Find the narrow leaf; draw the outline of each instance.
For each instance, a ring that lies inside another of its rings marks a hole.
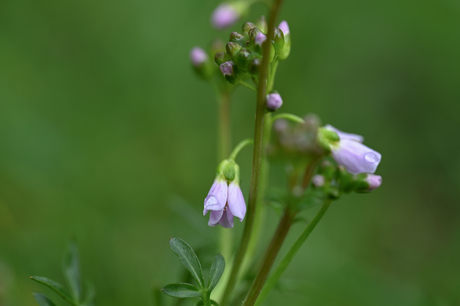
[[[38,303],[41,306],[55,306],[55,305],[45,294],[41,293],[33,293],[35,299]]]
[[[216,255],[214,260],[211,266],[209,278],[209,282],[208,291],[212,291],[218,283],[225,269],[225,259],[220,253]]]
[[[93,284],[89,282],[86,282],[86,296],[83,303],[79,306],[88,306],[93,305],[94,300],[96,296],[96,293],[95,288]]]
[[[79,259],[78,248],[75,242],[71,241],[68,246],[64,256],[63,267],[65,277],[68,284],[70,288],[72,294],[77,303],[81,300],[81,283],[80,274]]]
[[[161,289],[164,293],[170,296],[178,298],[200,297],[201,293],[198,288],[190,284],[184,283],[176,283],[174,284],[170,284]]]
[[[171,238],[169,243],[171,248],[176,255],[178,255],[180,261],[184,266],[192,275],[196,280],[201,288],[205,289],[205,283],[204,279],[201,265],[199,260],[190,245],[180,238]]]
[[[33,276],[29,277],[33,280],[46,286],[54,291],[64,299],[72,305],[76,305],[76,304],[70,295],[67,289],[60,284],[52,280],[45,277]]]

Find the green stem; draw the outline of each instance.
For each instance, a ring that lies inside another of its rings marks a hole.
[[[304,119],[296,115],[287,113],[282,113],[275,115],[272,119],[272,123],[279,119],[287,119],[296,123],[303,123],[305,122]]]
[[[274,272],[270,275],[265,286],[262,290],[258,299],[254,306],[260,306],[270,292],[274,287],[283,273],[286,269],[302,245],[307,239],[316,226],[322,218],[330,206],[331,200],[327,199],[323,205],[314,218],[299,237],[294,244],[283,258],[276,268]]]
[[[248,83],[242,80],[239,80],[239,84],[240,84],[252,90],[257,91],[257,89],[255,87]]]
[[[256,301],[264,285],[269,273],[272,266],[275,260],[288,233],[293,221],[295,214],[288,209],[286,209],[284,214],[280,221],[280,222],[268,248],[263,259],[262,264],[254,281],[243,303],[243,306],[252,306]]]
[[[231,154],[229,158],[229,159],[234,160],[239,153],[245,146],[250,145],[254,143],[253,139],[246,139],[242,141],[241,141],[235,148]]]
[[[271,44],[266,42],[263,46],[263,56],[260,69],[257,93],[256,115],[255,124],[254,141],[253,162],[251,180],[248,201],[248,205],[245,225],[239,247],[234,260],[234,263],[221,304],[222,306],[226,305],[234,289],[240,268],[242,264],[249,244],[254,223],[257,203],[260,176],[262,160],[264,127],[264,116],[266,105],[267,81],[269,70],[269,57]],[[272,42],[274,34],[275,23],[283,0],[275,0],[271,10],[268,25],[268,29],[267,42]]]
[[[203,293],[202,296],[203,306],[211,306],[211,303],[210,294],[207,292]]]

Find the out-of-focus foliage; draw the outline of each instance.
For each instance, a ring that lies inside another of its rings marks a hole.
[[[208,38],[215,35],[226,39],[229,32],[219,33],[211,29],[208,18],[218,1],[56,1],[4,0],[0,2],[0,305],[17,306],[37,305],[30,292],[43,289],[29,279],[29,275],[44,275],[63,283],[60,271],[61,254],[69,238],[75,235],[80,248],[83,275],[94,282],[98,292],[96,305],[152,305],[151,286],[175,282],[182,272],[168,247],[168,239],[178,235],[193,245],[210,245],[217,229],[204,226],[208,222],[200,213],[217,165],[216,151],[216,102],[212,90],[194,75],[188,60],[189,50],[196,45],[207,46]],[[283,277],[283,285],[297,290],[272,294],[266,305],[349,305],[459,305],[460,235],[460,160],[457,141],[460,128],[460,35],[460,6],[456,0],[426,1],[409,0],[369,1],[362,0],[286,1],[281,16],[289,21],[292,38],[292,53],[279,70],[275,87],[283,96],[283,111],[302,115],[312,111],[337,128],[366,136],[366,143],[384,155],[377,173],[383,176],[383,186],[368,196],[351,195],[334,204]],[[244,87],[236,91],[233,106],[233,142],[252,136],[255,94]],[[243,191],[247,197],[251,157],[249,150],[239,156]],[[270,184],[283,184],[283,173],[274,166]],[[265,241],[274,229],[276,213],[269,212]],[[255,20],[265,8],[256,4],[247,20]],[[291,243],[304,226],[298,223],[286,243]],[[312,210],[304,215],[311,218]]]

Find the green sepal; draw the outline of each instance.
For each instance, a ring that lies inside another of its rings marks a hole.
[[[161,289],[165,294],[172,297],[181,298],[201,297],[202,295],[201,291],[196,287],[190,284],[186,283],[173,283],[175,284],[171,284],[167,285]]]
[[[284,36],[283,32],[278,28],[275,28],[274,36],[273,40],[273,44],[276,54],[280,54],[282,52],[284,45]]]
[[[288,35],[284,35],[284,44],[282,49],[278,57],[280,60],[284,60],[289,56],[291,48],[291,44],[290,33],[286,34]]]
[[[224,272],[225,268],[225,260],[223,256],[219,253],[215,257],[213,262],[211,266],[209,278],[208,292],[210,292],[215,288]]]
[[[206,287],[200,262],[194,251],[190,245],[180,238],[171,238],[169,242],[170,247],[174,253],[178,256],[180,261],[185,268],[190,272],[194,279],[198,282],[199,286],[203,289]]]
[[[34,292],[33,295],[35,299],[40,306],[55,306],[55,304],[48,298],[46,294],[42,293],[38,293]]]
[[[246,38],[244,35],[237,32],[232,32],[230,35],[229,41],[232,42],[234,42],[240,44],[242,46],[244,45]]]
[[[216,64],[220,66],[221,64],[230,60],[232,59],[226,54],[228,53],[224,52],[218,52],[217,54],[216,52],[214,59]]]
[[[70,303],[71,305],[75,305],[75,302],[68,291],[64,286],[59,283],[45,277],[35,276],[30,276],[31,279],[37,282],[42,284],[51,289],[59,295],[66,301]]]
[[[268,32],[268,28],[265,16],[262,15],[256,22],[255,24],[263,33],[267,33]]]
[[[331,131],[326,129],[322,127],[321,127],[319,128],[318,129],[318,137],[317,137],[319,145],[328,152],[330,152],[332,146],[337,145],[340,140],[340,139],[336,132]]]
[[[229,42],[228,44],[227,42],[226,48],[227,54],[233,59],[235,59],[238,55],[242,48],[242,47],[239,43],[233,42]]]
[[[81,283],[80,270],[79,259],[78,248],[75,242],[71,241],[69,243],[64,256],[63,263],[63,269],[65,278],[70,289],[73,297],[78,304],[81,299]]]

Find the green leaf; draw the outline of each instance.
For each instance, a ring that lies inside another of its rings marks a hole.
[[[211,302],[211,305],[218,306],[220,305],[215,301],[213,300],[209,301]]]
[[[83,303],[79,306],[88,306],[93,305],[93,301],[94,301],[96,294],[95,288],[93,284],[89,282],[86,282],[86,296]]]
[[[55,306],[55,305],[45,294],[41,293],[33,293],[35,299],[38,303],[41,306]]]
[[[66,301],[73,305],[77,306],[77,305],[70,295],[67,289],[60,284],[52,280],[45,277],[33,276],[29,277],[35,281],[44,285],[56,292],[59,295]]]
[[[170,296],[178,298],[200,297],[202,295],[201,294],[200,290],[196,287],[190,284],[184,283],[176,283],[174,284],[170,284],[161,289],[164,293]]]
[[[209,280],[209,284],[208,289],[210,293],[215,287],[218,283],[225,269],[225,259],[220,253],[216,255],[214,260],[211,266]]]
[[[199,260],[190,245],[180,238],[171,238],[169,243],[171,248],[176,255],[178,255],[180,261],[184,266],[192,275],[196,280],[201,288],[205,290],[205,283],[204,279],[201,265]]]
[[[78,248],[75,242],[71,241],[68,246],[64,256],[63,267],[65,277],[68,284],[71,290],[72,294],[78,305],[81,298],[81,281],[80,274],[79,259]]]

